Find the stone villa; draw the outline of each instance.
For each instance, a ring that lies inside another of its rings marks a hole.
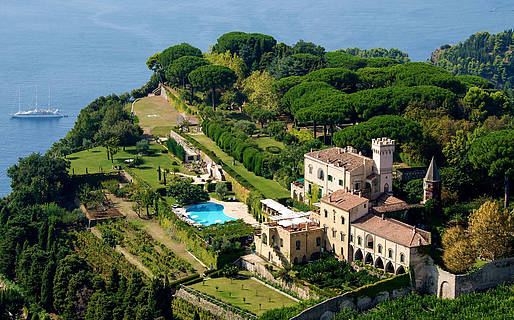
[[[409,208],[405,202],[390,195],[392,193],[394,140],[386,138],[372,139],[373,158],[366,157],[351,147],[325,149],[304,154],[305,173],[303,182],[297,181],[291,185],[291,198],[308,203],[320,208],[307,214],[295,212],[270,199],[261,201],[263,212],[268,215],[268,222],[262,223],[262,230],[255,238],[256,250],[257,254],[274,264],[281,266],[289,264],[303,263],[316,258],[323,252],[331,252],[341,260],[352,261],[360,261],[390,273],[403,274],[411,265],[411,261],[417,261],[418,248],[431,244],[431,233],[391,218],[385,217],[385,213]],[[425,179],[425,199],[437,197],[439,177],[433,158]]]

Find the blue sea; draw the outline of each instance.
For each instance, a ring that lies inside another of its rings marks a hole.
[[[71,128],[79,111],[97,96],[129,91],[144,84],[150,75],[145,64],[147,57],[173,44],[187,42],[206,51],[221,34],[231,31],[259,32],[272,35],[279,41],[292,44],[301,39],[322,45],[328,50],[351,47],[369,48],[378,47],[395,47],[407,52],[413,61],[425,61],[433,50],[446,43],[456,43],[479,31],[499,32],[513,27],[514,7],[512,0],[443,0],[422,1],[416,0],[370,0],[365,2],[345,0],[320,0],[316,1],[294,0],[229,1],[185,0],[166,1],[162,0],[0,0],[0,195],[8,195],[10,182],[5,172],[18,158],[34,152],[44,152]],[[38,104],[45,107],[48,102],[48,88],[51,88],[51,105],[64,111],[70,117],[57,120],[39,120],[27,121],[10,119],[8,114],[18,110],[18,89],[20,89],[22,107],[35,104],[35,86],[38,86]]]

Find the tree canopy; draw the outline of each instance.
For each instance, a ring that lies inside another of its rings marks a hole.
[[[510,180],[514,174],[514,130],[498,130],[490,133],[473,141],[469,150],[468,153],[469,160],[476,169],[485,170],[489,176],[497,178],[503,177],[505,182],[505,206],[508,206]]]
[[[183,56],[173,61],[166,71],[166,78],[171,84],[176,85],[181,85],[184,87],[187,82],[188,84],[188,76],[192,71],[201,66],[206,65],[210,63],[205,59],[197,56]]]
[[[213,48],[213,52],[220,53],[224,53],[227,51],[242,58],[246,65],[248,70],[253,71],[258,69],[261,57],[264,53],[272,50],[276,43],[276,40],[272,37],[267,35],[256,33],[247,33],[235,31],[224,34],[218,38],[216,43]]]
[[[340,147],[352,146],[366,154],[371,154],[371,140],[382,137],[387,137],[395,140],[398,146],[402,146],[408,144],[418,144],[422,142],[423,138],[423,132],[421,126],[416,122],[399,116],[389,115],[376,116],[366,121],[353,126],[347,127],[339,131],[334,134],[334,143]]]
[[[188,79],[193,86],[199,88],[204,91],[211,90],[212,98],[212,105],[215,109],[215,103],[216,89],[219,88],[226,89],[232,85],[236,80],[236,75],[234,71],[228,68],[223,66],[211,65],[206,65],[197,68],[188,75]]]
[[[169,47],[161,52],[159,56],[159,61],[162,67],[166,69],[176,60],[184,56],[191,56],[202,57],[202,53],[201,50],[186,43],[181,43],[183,44],[176,45]]]

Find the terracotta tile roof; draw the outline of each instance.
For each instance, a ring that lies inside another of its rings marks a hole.
[[[390,195],[384,194],[377,199],[377,205],[373,207],[373,210],[378,213],[394,212],[407,209],[411,207],[412,206],[408,204],[404,201],[400,199]]]
[[[351,193],[347,192],[343,190],[338,190],[320,199],[323,202],[334,206],[344,210],[348,211],[364,203],[369,201],[364,197],[360,197]]]
[[[308,153],[305,155],[317,159],[325,163],[332,164],[337,167],[344,167],[350,171],[358,168],[363,165],[365,159],[370,159],[368,158],[353,152],[349,152],[344,148],[335,147],[333,148],[325,149]]]
[[[420,245],[426,245],[430,244],[430,233],[401,222],[397,220],[389,218],[382,218],[369,212],[368,214],[352,222],[352,226],[384,238],[393,242],[409,247],[416,247]]]

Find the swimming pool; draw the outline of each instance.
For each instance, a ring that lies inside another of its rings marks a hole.
[[[185,210],[187,214],[188,212],[188,217],[192,220],[203,225],[207,226],[218,223],[223,223],[227,221],[232,221],[237,219],[226,216],[223,212],[224,207],[222,205],[214,203],[204,203],[202,204],[194,205]]]

